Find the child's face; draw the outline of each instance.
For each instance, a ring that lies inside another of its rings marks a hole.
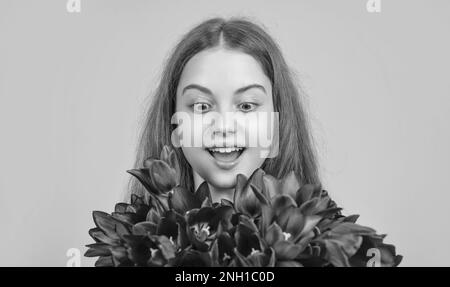
[[[176,103],[176,111],[192,119],[189,129],[194,138],[203,139],[201,146],[190,147],[182,146],[182,151],[196,174],[213,186],[220,189],[226,189],[233,188],[236,183],[236,175],[240,173],[249,177],[253,171],[262,165],[265,159],[261,154],[261,149],[249,144],[247,136],[249,131],[235,122],[238,117],[251,118],[257,114],[270,113],[274,111],[272,96],[272,86],[259,63],[251,56],[240,51],[221,48],[214,48],[200,52],[190,59],[184,68],[177,88]],[[250,132],[254,135],[265,129],[267,134],[267,124],[258,124],[253,121]],[[204,117],[208,115],[215,119],[220,118],[224,120],[210,123],[193,120],[195,115]],[[210,149],[210,147],[226,146],[243,147],[243,149],[235,151]],[[250,85],[254,85],[247,89],[241,89]]]

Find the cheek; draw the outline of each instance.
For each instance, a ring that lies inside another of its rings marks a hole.
[[[193,147],[189,147],[183,146],[182,149],[184,155],[186,159],[193,168],[197,167],[197,166],[201,165],[202,162],[204,162],[204,150],[201,148]]]
[[[245,132],[246,136],[247,146],[256,148],[269,149],[274,141],[277,141],[279,129],[279,122],[278,113],[273,112],[269,111],[268,112],[262,111],[260,112],[254,113],[250,116],[246,117],[248,121],[245,122]]]
[[[261,150],[262,152],[262,149],[257,147],[251,147],[246,149],[243,160],[241,162],[241,170],[248,178],[253,172],[253,171],[261,166],[265,160],[266,159],[260,155],[262,155]]]
[[[205,139],[207,139],[205,131],[205,125],[202,121],[201,116],[197,115],[193,115],[183,111],[178,111],[171,121],[179,126],[174,131],[172,135],[172,140],[175,139],[178,147],[183,147],[187,148],[196,147],[203,147]],[[198,151],[187,149],[184,154],[197,153],[200,151]]]
[[[183,154],[193,170],[197,172],[202,178],[207,179],[207,176],[211,171],[214,167],[210,155],[207,151],[202,148],[196,147],[182,147]]]

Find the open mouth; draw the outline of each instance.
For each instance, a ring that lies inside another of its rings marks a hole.
[[[206,148],[206,149],[216,160],[224,162],[232,162],[239,158],[244,151],[246,149],[243,147],[217,147],[213,148]]]

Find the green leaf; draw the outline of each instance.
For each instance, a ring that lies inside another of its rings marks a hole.
[[[356,223],[356,222],[359,217],[359,215],[352,215],[345,217],[344,222],[347,222]]]
[[[114,265],[112,260],[112,256],[100,256],[98,260],[95,263],[95,267],[113,267]]]
[[[383,243],[384,236],[380,235],[373,234],[369,235],[362,236],[363,241],[360,247],[354,256],[350,257],[350,262],[351,266],[360,267],[366,267],[372,257],[377,256],[377,255],[368,252],[369,249],[375,249],[375,251],[379,252],[380,257],[378,259],[380,260],[379,263],[381,267],[394,267],[399,265],[402,260],[403,256],[396,254],[396,249],[394,245],[388,244]]]
[[[100,228],[93,228],[89,230],[89,234],[96,242],[105,243],[111,245],[116,245],[120,243],[120,242],[121,241],[112,239],[105,234]]]
[[[128,224],[131,225],[136,224],[134,223],[138,222],[138,217],[136,213],[127,212],[123,213],[114,212],[110,215],[114,218],[120,221]]]
[[[130,259],[129,261],[127,250],[125,247],[121,246],[116,246],[118,247],[112,247],[111,249],[112,259],[115,267],[116,266],[127,266],[132,265]]]
[[[325,256],[328,261],[335,266],[350,266],[349,259],[351,257],[357,252],[363,242],[362,235],[372,235],[376,233],[373,229],[349,222],[343,222],[330,230],[322,234],[317,240],[325,245],[327,251]]]
[[[93,243],[95,244],[90,244],[85,246],[89,248],[85,253],[84,256],[87,257],[107,256],[111,254],[111,246],[107,244],[103,243]]]
[[[116,229],[116,220],[115,220],[108,214],[104,212],[98,211],[93,211],[93,217],[95,225],[100,229],[110,238],[114,240],[120,240],[120,236],[117,234]]]

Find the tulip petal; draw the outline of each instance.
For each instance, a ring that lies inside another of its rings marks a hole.
[[[345,216],[344,222],[348,222],[355,223],[359,217],[359,215],[351,215],[346,217]]]
[[[238,174],[236,179],[237,181],[235,188],[234,199],[234,206],[237,212],[239,212],[252,217],[256,217],[260,215],[261,210],[260,207],[260,203],[252,188],[247,183],[247,179],[243,174]]]
[[[114,218],[110,215],[104,212],[98,211],[93,211],[93,217],[95,225],[103,231],[110,238],[115,240],[119,240],[123,234],[129,234],[131,225],[120,221]]]
[[[298,178],[294,171],[291,171],[287,176],[283,178],[281,182],[281,186],[282,194],[288,195],[294,199],[296,198],[296,194],[300,187],[300,182],[299,184]]]
[[[303,221],[304,223],[304,224],[300,233],[298,234],[298,238],[295,238],[294,241],[297,241],[299,237],[305,236],[306,235],[311,232],[314,228],[319,222],[322,218],[321,216],[313,215],[311,216],[305,216]]]
[[[295,211],[296,208],[291,206],[288,207],[280,211],[280,214],[275,218],[275,222],[283,229],[281,230],[286,230],[289,218]]]
[[[155,209],[150,209],[148,213],[147,212],[146,221],[147,221],[151,222],[155,224],[157,224],[159,222],[160,218],[159,214],[157,213]]]
[[[283,240],[284,240],[283,232],[281,228],[279,227],[277,223],[272,223],[267,229],[265,236],[265,239],[268,245],[272,246],[277,242]]]
[[[234,241],[232,237],[226,232],[222,232],[224,233],[219,234],[216,241],[218,246],[219,258],[221,262],[224,261],[226,256],[227,256],[231,258],[233,254],[233,250],[236,246]]]
[[[300,187],[296,194],[296,201],[298,205],[299,206],[308,201],[314,198],[314,194],[317,189],[317,186],[313,184],[304,184],[304,185]]]
[[[236,248],[234,248],[234,252],[236,261],[236,267],[250,267],[251,265],[250,261]]]
[[[357,252],[361,245],[363,240],[362,236],[366,236],[375,235],[375,230],[364,226],[348,222],[343,222],[330,230],[322,234],[318,240],[320,242],[324,244],[327,250],[325,259],[335,266],[350,266],[349,259],[351,257]]]
[[[112,260],[112,256],[100,256],[98,260],[95,263],[95,267],[113,267],[114,265]]]
[[[377,265],[383,267],[394,267],[399,265],[402,260],[402,256],[396,254],[396,250],[394,245],[387,244],[383,243],[383,237],[380,235],[369,235],[365,236],[362,236],[363,240],[361,245],[355,255],[350,258],[350,262],[351,266],[357,267],[361,267],[372,266],[371,263],[375,263],[377,267]],[[374,252],[378,252],[378,254],[368,252],[372,248]],[[378,262],[374,261],[378,259]]]
[[[262,205],[261,208],[261,216],[259,219],[259,228],[262,234],[265,234],[266,230],[272,223],[274,219],[274,214],[273,209],[271,205]]]
[[[126,203],[117,203],[115,206],[114,211],[117,212],[123,213],[126,212],[127,208],[130,205]]]
[[[173,189],[177,185],[176,174],[174,170],[164,161],[160,160],[154,160],[150,163],[149,168],[149,174],[152,182],[157,189],[161,193],[165,193]]]
[[[109,237],[99,228],[93,228],[89,230],[89,234],[96,242],[109,244],[110,245],[114,245],[119,244],[120,240],[116,240]]]
[[[265,187],[265,183],[264,178],[265,173],[263,169],[259,168],[257,168],[252,174],[248,180],[248,185],[252,185],[267,199],[271,198],[270,197],[270,195],[268,192]]]
[[[292,235],[292,237],[295,237],[302,232],[302,231],[305,226],[305,216],[304,216],[299,208],[295,208],[290,214],[290,216],[288,217],[286,226],[284,230],[286,232]]]
[[[274,212],[274,216],[278,217],[283,211],[289,208],[293,207],[297,207],[297,206],[293,198],[287,195],[276,195],[272,200],[272,209]]]
[[[140,205],[145,204],[145,202],[143,198],[144,197],[141,197],[135,194],[132,194],[131,197],[131,205]]]
[[[276,265],[276,267],[303,267],[303,266],[300,262],[292,260],[288,260],[290,261],[278,261]]]
[[[142,169],[135,169],[127,170],[127,172],[137,178],[147,191],[153,194],[158,194],[160,193],[156,188],[151,181],[149,173],[149,170],[145,168],[140,168]]]
[[[159,224],[158,222],[157,231],[157,235],[163,235],[174,240],[176,240],[178,235],[178,226],[176,221],[175,214],[172,213],[174,212],[166,212],[166,214],[165,215],[161,217]]]
[[[165,145],[162,150],[160,155],[160,159],[164,161],[176,172],[177,186],[179,183],[180,173],[181,175],[179,163],[175,152],[172,147],[170,147],[167,145]]]
[[[179,187],[175,187],[169,195],[169,203],[171,208],[177,212],[183,215],[189,210],[201,207],[202,201],[193,193],[185,188]]]
[[[200,252],[196,250],[183,250],[177,257],[174,262],[174,266],[187,267],[211,267],[212,264],[210,256],[207,252]]]
[[[204,202],[207,198],[211,203],[212,206],[212,201],[209,187],[207,182],[205,181],[203,182],[202,182],[195,192],[195,196],[202,202]]]
[[[280,260],[292,260],[296,258],[303,250],[302,246],[297,245],[289,241],[282,240],[284,241],[278,241],[273,247],[275,251],[277,259]]]
[[[136,213],[127,212],[123,213],[114,212],[110,215],[114,218],[122,222],[125,222],[131,225],[132,225],[138,222],[138,217]]]
[[[176,253],[176,248],[172,241],[168,238],[165,236],[159,236],[158,241],[159,245],[158,246],[162,253],[162,254],[166,260],[168,260],[174,258]]]
[[[260,244],[259,239],[255,232],[250,228],[244,224],[240,223],[237,227],[235,237],[237,248],[237,250],[244,256],[248,256],[254,248],[254,250],[259,250],[260,248]]]
[[[247,257],[248,261],[250,262],[250,266],[253,267],[266,267],[268,264],[270,260],[270,255],[267,254],[261,251],[257,251]]]
[[[232,207],[226,206],[219,206],[215,208],[214,209],[214,216],[209,220],[209,224],[213,230],[216,230],[220,222],[221,222],[225,223],[221,226],[228,226],[232,224],[230,222],[233,211]]]
[[[204,207],[202,208],[192,210],[195,212],[190,213],[187,222],[189,226],[191,226],[195,224],[202,223],[209,223],[214,216],[215,216],[215,212],[214,208],[210,207]]]
[[[281,190],[282,185],[280,180],[273,176],[269,174],[264,174],[263,179],[264,185],[269,198],[273,198],[275,196],[279,194],[282,194],[282,188]]]
[[[84,256],[89,257],[106,256],[111,255],[111,251],[110,247],[112,247],[108,244],[102,243],[93,243],[95,244],[90,244],[85,246],[89,248],[85,253]]]
[[[152,234],[156,234],[158,225],[152,222],[151,222],[145,221],[147,222],[140,222],[134,225],[132,230],[134,235],[147,235],[148,233]]]

